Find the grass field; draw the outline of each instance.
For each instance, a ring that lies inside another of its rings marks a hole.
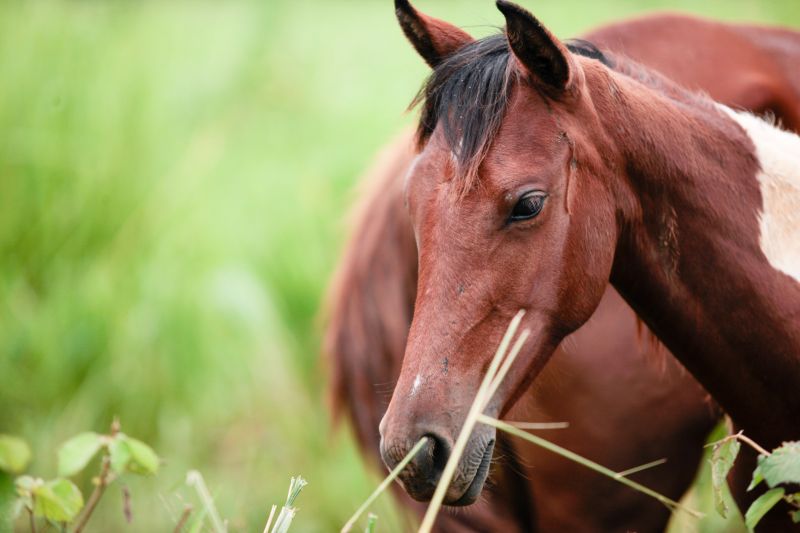
[[[270,504],[282,502],[290,475],[302,474],[310,482],[300,498],[296,531],[330,531],[341,525],[371,489],[375,479],[365,472],[347,434],[331,434],[324,406],[324,375],[318,359],[318,306],[344,235],[343,218],[354,182],[377,148],[414,117],[403,111],[427,71],[397,29],[390,0],[230,0],[125,2],[21,0],[0,3],[0,287],[0,432],[19,433],[35,446],[34,474],[53,475],[56,444],[84,429],[104,430],[116,414],[129,434],[150,441],[166,462],[157,479],[132,480],[134,524],[125,529],[118,492],[109,494],[91,531],[168,531],[174,522],[167,508],[178,506],[175,492],[190,467],[202,470],[233,530],[255,531],[265,520]],[[800,26],[800,5],[797,1],[711,0],[700,6],[691,0],[583,2],[566,1],[525,3],[564,38],[602,22],[655,9],[680,9],[732,20],[751,20]],[[491,1],[418,1],[422,8],[482,35],[502,22]],[[381,531],[397,529],[397,514],[384,502],[378,509]]]

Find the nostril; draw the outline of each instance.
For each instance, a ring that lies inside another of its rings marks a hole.
[[[408,463],[399,474],[399,478],[408,494],[419,501],[426,501],[430,499],[440,478],[451,453],[452,445],[450,441],[435,433],[428,432],[422,435],[428,439],[422,447]],[[381,454],[385,464],[390,469],[394,469],[408,454],[415,446],[422,436],[414,440],[401,437],[395,440],[383,439],[381,443]]]
[[[426,446],[426,451],[429,450],[432,468],[429,477],[437,482],[443,472],[452,450],[450,443],[446,440],[435,434],[431,433],[424,435],[432,440],[432,446]]]
[[[419,438],[426,437],[428,440],[409,462],[400,477],[410,477],[421,478],[436,482],[444,469],[451,452],[451,444],[445,439],[434,433],[428,433]],[[381,446],[381,454],[386,466],[393,470],[408,454],[418,441],[403,440],[390,442],[382,439]]]

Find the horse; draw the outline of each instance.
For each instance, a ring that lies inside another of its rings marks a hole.
[[[689,91],[656,72],[621,57],[573,53],[527,11],[507,1],[497,1],[506,19],[506,34],[474,41],[455,27],[421,16],[399,16],[409,39],[435,69],[421,96],[423,109],[418,134],[421,148],[407,179],[404,192],[418,247],[419,269],[414,314],[397,385],[380,427],[382,457],[388,466],[395,464],[421,435],[432,437],[424,454],[418,454],[401,477],[408,492],[423,499],[430,495],[490,354],[511,316],[524,307],[531,340],[487,410],[496,417],[507,413],[551,357],[562,339],[583,325],[602,301],[609,280],[651,329],[746,432],[769,447],[796,435],[800,398],[771,391],[796,390],[800,382],[800,308],[798,216],[800,205],[800,138],[773,125]],[[481,425],[473,434],[445,502],[458,505],[475,499],[485,480],[495,440],[494,429]]]
[[[642,336],[632,311],[614,291],[610,291],[594,319],[565,341],[532,388],[515,404],[508,417],[515,420],[569,421],[569,427],[548,433],[547,439],[619,471],[665,456],[669,465],[640,473],[638,480],[676,499],[685,492],[695,474],[705,438],[721,414],[699,385],[665,351]],[[339,417],[344,410],[352,421],[361,448],[375,466],[380,466],[378,425],[384,413],[391,388],[398,375],[413,308],[416,283],[416,248],[403,201],[403,176],[415,154],[412,134],[405,132],[381,153],[362,181],[363,190],[352,222],[355,228],[332,283],[328,303],[325,351],[330,361],[332,402]],[[491,482],[480,500],[461,513],[442,513],[436,525],[439,531],[661,531],[669,519],[669,511],[658,502],[541,449],[498,435],[499,459],[492,464]],[[402,505],[421,515],[425,507],[398,490]],[[650,416],[657,409],[660,417]]]
[[[383,153],[371,173],[372,188],[364,195],[355,225],[356,229],[333,283],[328,305],[330,318],[325,343],[333,372],[331,378],[335,412],[346,411],[353,421],[360,443],[370,457],[377,458],[377,425],[385,407],[373,384],[391,384],[397,376],[413,308],[416,279],[416,248],[403,204],[402,179],[414,155],[409,134],[404,134]],[[753,83],[742,85],[741,80],[768,79],[772,63],[764,60],[751,64],[744,62],[708,78],[700,60],[677,65],[677,72],[670,72],[672,55],[692,50],[690,57],[708,61],[715,49],[723,60],[734,47],[738,52],[731,57],[753,57],[764,39],[780,29],[731,26],[684,16],[660,15],[607,26],[585,36],[599,45],[624,44],[626,56],[656,66],[689,87],[698,88],[697,78],[714,81],[704,87],[715,98],[760,112],[772,111],[787,124],[797,109],[785,95],[793,92],[792,84],[779,76],[769,82],[759,99],[753,99]],[[440,521],[441,530],[455,530],[457,525],[473,530],[500,530],[499,517],[513,517],[522,529],[533,530],[532,515],[544,530],[568,527],[573,530],[613,529],[612,523],[597,520],[598,513],[607,512],[612,516],[633,516],[617,505],[618,498],[600,498],[596,495],[620,492],[612,485],[593,492],[586,490],[588,477],[584,471],[567,472],[573,466],[540,454],[536,449],[520,450],[518,442],[516,453],[537,469],[527,472],[531,479],[512,479],[519,465],[495,464],[492,477],[502,481],[485,492],[486,500],[469,514],[445,515]],[[674,383],[663,383],[663,377],[622,357],[640,353],[633,332],[635,322],[632,314],[610,290],[594,317],[602,324],[603,332],[594,336],[587,325],[579,332],[587,339],[585,346],[576,334],[569,350],[555,358],[546,371],[574,376],[602,375],[614,382],[626,367],[636,369],[636,382],[661,391],[666,397],[681,392],[682,376]],[[597,439],[597,421],[604,420],[610,435],[627,434],[642,428],[638,423],[624,424],[621,417],[648,420],[643,403],[606,407],[605,416],[581,416],[582,410],[564,418],[595,423],[582,429],[570,428],[577,444],[584,444],[588,454],[593,450],[614,449],[614,441]],[[637,432],[651,441],[636,441],[643,447],[663,444],[664,455],[677,449],[696,450],[697,442],[663,428]],[[567,406],[575,386],[547,387],[548,380],[539,377],[537,398],[529,391],[530,404],[552,400],[551,406],[537,406],[533,412],[547,415],[552,405]],[[598,389],[595,382],[582,379],[576,382],[591,405],[609,405],[608,399],[622,398],[623,387]],[[629,340],[615,347],[616,353],[600,353],[587,347],[597,343],[596,339],[613,338]],[[666,41],[665,31],[682,35],[671,47],[653,46],[652,36]],[[708,33],[729,34],[729,38],[706,45],[703,40]],[[538,483],[533,492],[549,493],[547,498],[532,499],[530,487]],[[576,518],[588,516],[596,521],[577,526]],[[592,372],[591,362],[603,361],[602,372]],[[741,27],[751,32],[743,41],[735,35]],[[647,460],[635,450],[631,450],[628,459]],[[508,484],[515,499],[499,493]],[[696,463],[691,460],[685,462],[687,473],[694,470]],[[725,94],[733,81],[741,90]],[[638,529],[663,529],[663,521],[658,525]],[[697,44],[704,44],[703,54],[696,53]],[[687,412],[698,412],[696,400]],[[639,54],[635,34],[643,44]],[[574,486],[567,487],[563,480],[569,478]],[[580,362],[580,354],[593,355]],[[584,509],[583,513],[573,513],[574,508]],[[691,427],[686,416],[683,427]],[[509,509],[509,501],[520,509]],[[665,433],[668,443],[657,435]],[[553,504],[570,501],[573,505]],[[513,530],[505,523],[502,530]],[[674,461],[669,471],[676,472]]]

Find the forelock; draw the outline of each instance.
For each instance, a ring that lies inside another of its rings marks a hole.
[[[454,159],[456,179],[462,183],[462,191],[469,191],[476,178],[478,169],[503,119],[512,85],[512,77],[508,68],[509,50],[505,35],[499,34],[475,41],[463,47],[440,63],[433,71],[414,101],[423,105],[417,133],[420,146],[427,142],[435,128],[439,125]]]
[[[452,153],[455,166],[455,179],[461,184],[461,194],[469,191],[477,179],[478,170],[503,120],[511,92],[517,81],[515,69],[509,68],[510,51],[505,33],[501,33],[474,41],[464,46],[437,65],[412,103],[412,107],[421,103],[422,109],[416,137],[420,148],[427,142],[437,126],[441,127],[446,142]],[[613,60],[589,42],[584,40],[570,40],[565,43],[572,53],[595,59],[610,67],[614,67]]]

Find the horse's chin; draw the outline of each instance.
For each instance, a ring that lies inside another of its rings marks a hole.
[[[489,473],[491,461],[493,453],[494,443],[494,439],[487,444],[484,451],[481,462],[475,473],[472,481],[463,494],[453,501],[444,501],[445,505],[456,507],[461,507],[470,505],[476,502],[483,488]]]

